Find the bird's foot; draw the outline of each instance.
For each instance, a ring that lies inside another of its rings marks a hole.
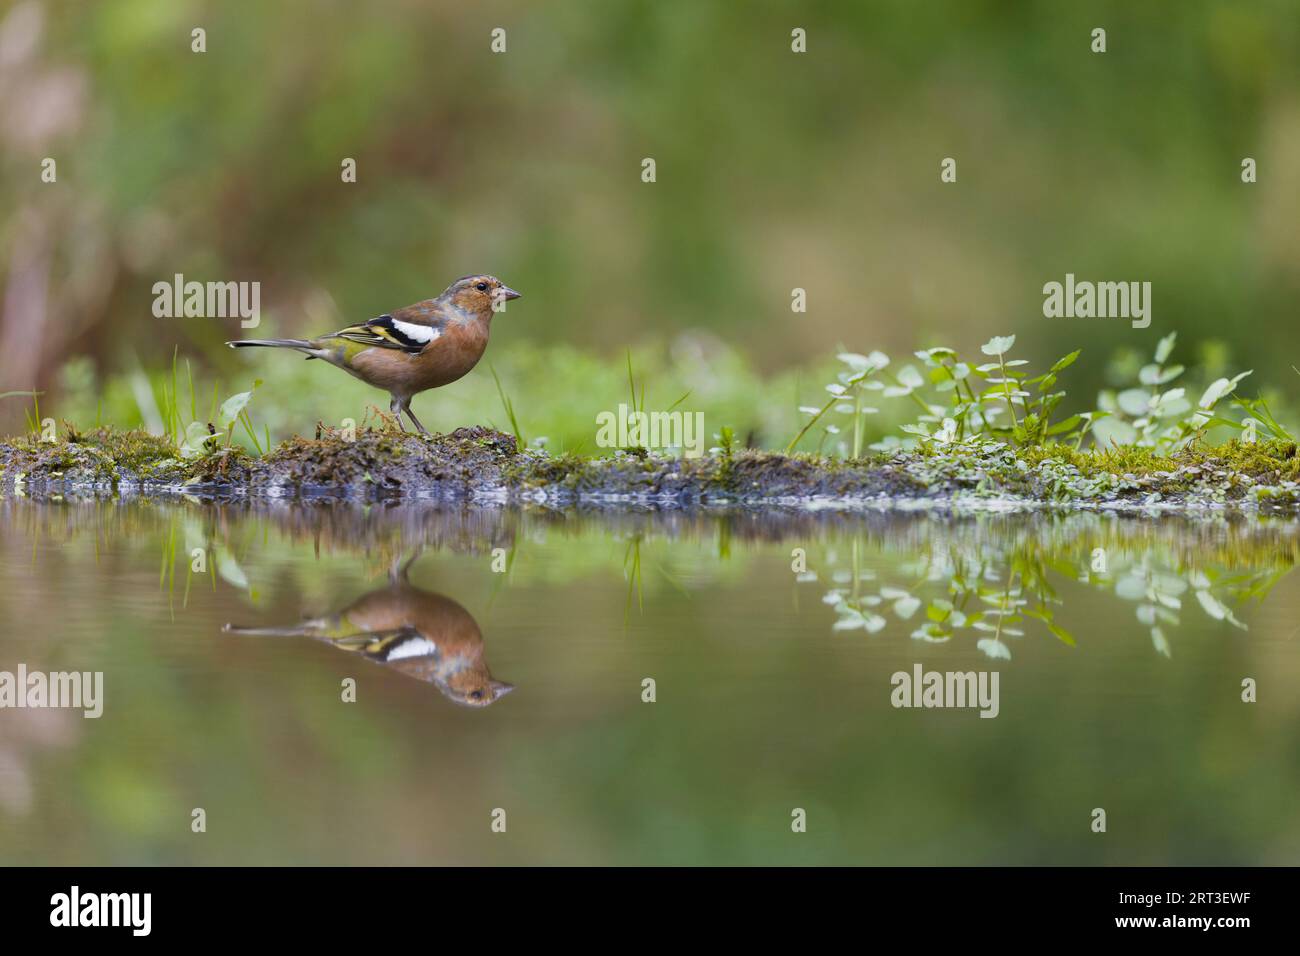
[[[421,423],[412,411],[408,402],[402,406],[402,409],[421,435],[427,437],[431,435],[428,431]]]

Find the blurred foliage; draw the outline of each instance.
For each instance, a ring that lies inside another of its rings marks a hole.
[[[740,352],[767,393],[786,394],[770,373],[847,348],[901,350],[945,344],[970,354],[992,333],[1011,332],[1038,366],[1078,346],[1095,359],[1120,345],[1148,355],[1157,338],[1176,329],[1187,344],[1214,337],[1262,381],[1281,382],[1300,344],[1292,313],[1300,283],[1293,233],[1300,211],[1300,27],[1292,0],[1092,4],[827,0],[820,4],[582,0],[562,4],[293,0],[282,3],[114,0],[88,5],[20,0],[0,15],[0,390],[55,387],[68,356],[89,356],[101,378],[167,367],[175,348],[236,388],[266,377],[264,408],[300,388],[320,406],[305,418],[337,417],[353,384],[279,371],[284,387],[218,345],[239,332],[234,320],[153,319],[151,284],[172,277],[261,281],[266,336],[322,331],[432,295],[460,273],[491,270],[527,295],[497,331],[487,357],[503,372],[556,354],[524,345],[573,347],[593,357],[557,363],[535,390],[514,384],[516,409],[582,399],[601,364],[619,367],[626,344],[655,346],[686,330],[705,330]],[[1069,272],[1085,278],[1152,281],[1154,323],[1144,331],[1119,321],[1043,319],[1041,286]],[[481,419],[500,402],[477,380],[439,392],[434,403]],[[536,415],[534,428],[579,442],[567,423]],[[1086,395],[1104,385],[1096,362],[1078,367]],[[1259,160],[1259,183],[1240,183],[1241,157]],[[940,184],[939,159],[958,159],[958,183]],[[790,53],[791,27],[808,30],[808,53]],[[1108,29],[1108,53],[1089,52],[1089,31]],[[507,28],[508,53],[489,52],[489,31]],[[40,160],[58,159],[58,183],[40,182]],[[790,312],[792,288],[808,289],[808,313]],[[657,159],[658,182],[639,181],[643,156]],[[207,53],[190,52],[190,30],[207,29]],[[340,182],[342,158],[357,159],[358,182]],[[4,402],[0,425],[19,427],[22,410]],[[301,414],[271,425],[303,431]]]

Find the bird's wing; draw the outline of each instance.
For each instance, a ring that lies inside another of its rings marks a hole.
[[[435,644],[414,627],[407,626],[390,630],[359,634],[335,640],[335,646],[352,651],[359,651],[368,658],[384,663],[389,663],[413,657],[422,657],[434,654],[437,649]]]
[[[344,328],[335,334],[339,337],[370,346],[400,350],[413,354],[418,353],[442,335],[444,318],[435,310],[422,303],[379,316],[364,323]]]

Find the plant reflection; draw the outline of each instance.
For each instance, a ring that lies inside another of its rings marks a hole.
[[[837,614],[832,630],[881,632],[892,618],[915,625],[911,638],[943,644],[964,631],[975,635],[977,649],[990,658],[1011,659],[1011,647],[1006,638],[1024,637],[1026,623],[1033,621],[1067,645],[1076,646],[1075,637],[1056,620],[1057,610],[1065,603],[1056,586],[1070,579],[1136,604],[1135,618],[1149,633],[1154,650],[1167,657],[1173,656],[1165,628],[1178,627],[1186,607],[1195,604],[1210,618],[1246,631],[1232,606],[1261,600],[1295,564],[1294,542],[1277,550],[1236,542],[1198,551],[1190,560],[1177,535],[1162,535],[1149,525],[1105,523],[1094,516],[1078,516],[1054,526],[1040,527],[1035,535],[943,534],[943,546],[920,549],[906,560],[890,564],[891,583],[881,582],[864,564],[858,540],[851,542],[846,569],[835,551],[827,554],[833,584],[822,598]],[[1089,532],[1108,544],[1088,550],[1079,532]],[[1245,557],[1250,567],[1232,567]]]

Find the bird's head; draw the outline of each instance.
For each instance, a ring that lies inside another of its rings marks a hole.
[[[467,672],[454,676],[440,687],[446,697],[458,704],[472,708],[484,708],[514,690],[514,685],[494,679],[489,676]]]
[[[441,294],[440,299],[463,313],[477,317],[484,318],[503,308],[505,302],[521,297],[521,294],[507,286],[499,279],[490,275],[470,275],[458,279]]]

